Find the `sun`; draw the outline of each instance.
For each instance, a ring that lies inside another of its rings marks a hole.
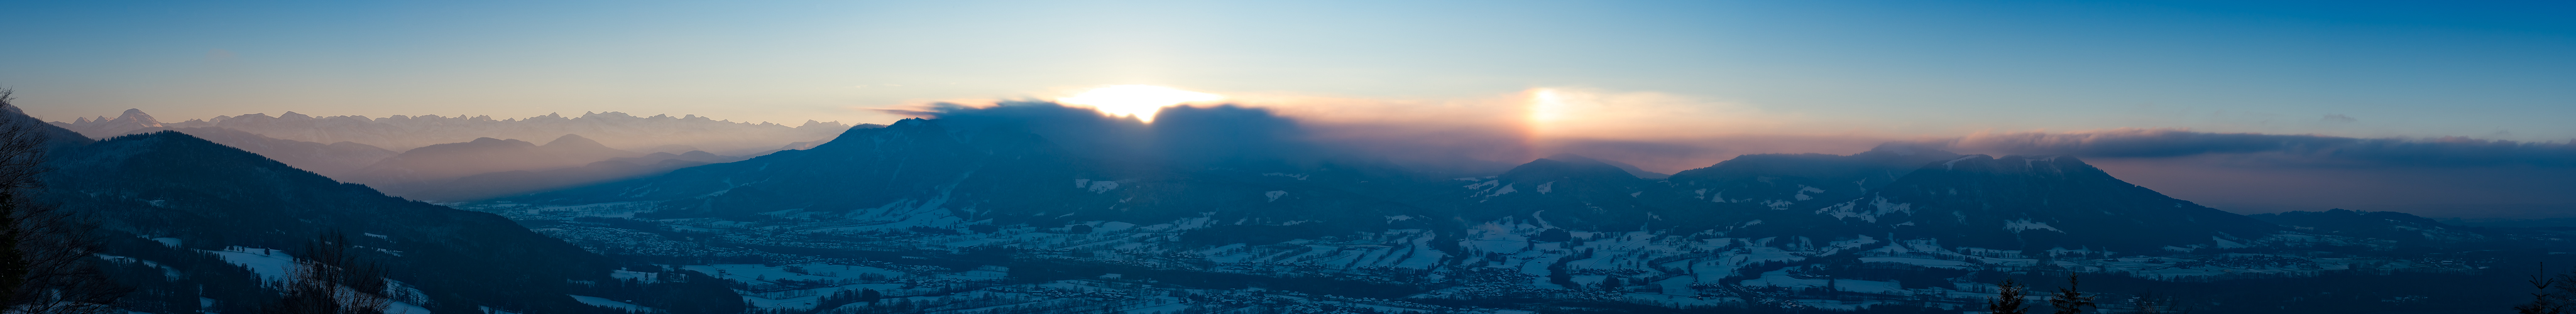
[[[1058,98],[1058,103],[1092,107],[1104,113],[1116,116],[1133,116],[1144,122],[1152,122],[1157,111],[1163,107],[1187,103],[1215,101],[1224,98],[1220,95],[1182,90],[1168,87],[1145,85],[1116,85],[1089,90],[1073,96]]]
[[[1534,123],[1545,124],[1567,119],[1571,109],[1566,100],[1553,89],[1537,89],[1531,94],[1529,119]]]
[[[1529,130],[1535,134],[1542,134],[1551,133],[1571,121],[1574,115],[1578,113],[1566,97],[1554,89],[1534,89],[1530,94],[1527,117],[1529,125]]]

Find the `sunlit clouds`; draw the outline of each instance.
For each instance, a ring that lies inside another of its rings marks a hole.
[[[1186,103],[1209,102],[1225,99],[1219,95],[1182,90],[1168,87],[1145,85],[1116,85],[1089,90],[1073,96],[1057,98],[1057,102],[1069,105],[1086,106],[1094,108],[1104,113],[1116,116],[1131,116],[1148,123],[1152,122],[1157,112],[1164,107]]]
[[[1749,104],[1666,93],[1571,87],[1542,87],[1472,98],[1335,97],[1309,94],[1230,92],[1224,102],[1271,110],[1309,126],[1313,135],[1339,141],[1400,141],[1382,149],[1429,151],[1494,161],[1523,161],[1559,153],[1574,153],[1623,161],[1656,171],[1667,172],[1706,166],[1736,155],[1754,153],[1856,153],[1888,140],[1911,139],[1852,120],[1814,121],[1803,115],[1770,111]]]
[[[1527,121],[1532,136],[1542,138],[1647,139],[1666,139],[1748,134],[1847,134],[1863,128],[1853,125],[1819,125],[1805,122],[1800,115],[1776,113],[1739,103],[1652,92],[1625,92],[1562,88],[1538,88],[1526,92]]]

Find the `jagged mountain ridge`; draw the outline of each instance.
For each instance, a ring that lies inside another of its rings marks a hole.
[[[835,122],[808,121],[796,127],[778,124],[730,122],[692,115],[639,117],[618,112],[586,113],[575,118],[555,114],[519,119],[495,119],[489,116],[395,116],[376,118],[357,116],[336,116],[318,117],[289,112],[276,116],[249,114],[163,123],[139,110],[129,109],[118,118],[82,119],[52,124],[96,139],[125,134],[144,128],[227,128],[280,139],[322,143],[353,142],[399,151],[443,143],[467,142],[477,138],[531,139],[548,138],[565,134],[585,134],[609,146],[641,151],[668,145],[681,145],[722,155],[748,155],[767,151],[798,142],[825,140],[850,127],[875,127],[871,125],[854,126]]]
[[[94,119],[87,117],[78,118],[72,122],[52,122],[53,125],[87,135],[94,135],[103,137],[131,133],[129,131],[150,128],[163,128],[167,126],[151,116],[138,109],[128,109],[115,118],[109,118],[101,116]]]

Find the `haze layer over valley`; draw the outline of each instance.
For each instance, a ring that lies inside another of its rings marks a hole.
[[[371,118],[360,116],[310,116],[290,111],[277,116],[258,113],[164,122],[140,110],[128,110],[115,117],[84,117],[52,123],[96,139],[157,129],[208,128],[231,129],[278,139],[320,143],[350,142],[395,151],[403,151],[436,144],[467,142],[480,138],[511,139],[540,142],[570,134],[583,135],[610,147],[634,151],[679,153],[694,150],[731,155],[755,154],[778,149],[791,143],[822,141],[852,126],[836,122],[807,121],[797,127],[770,123],[731,122],[692,115],[639,117],[619,112],[587,113],[573,118],[554,114],[524,118],[496,119],[490,116],[452,117],[430,115]]]

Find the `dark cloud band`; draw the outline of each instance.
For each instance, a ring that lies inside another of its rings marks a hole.
[[[2576,146],[2568,142],[2523,142],[2455,137],[2431,138],[2358,138],[2312,135],[2287,135],[2244,133],[2214,133],[2172,129],[2118,129],[2112,130],[2060,133],[2029,132],[1981,134],[1931,143],[1961,151],[2116,158],[2161,158],[2210,155],[2236,155],[2269,162],[2320,165],[2386,166],[2390,165],[2435,166],[2515,166],[2576,167]]]

